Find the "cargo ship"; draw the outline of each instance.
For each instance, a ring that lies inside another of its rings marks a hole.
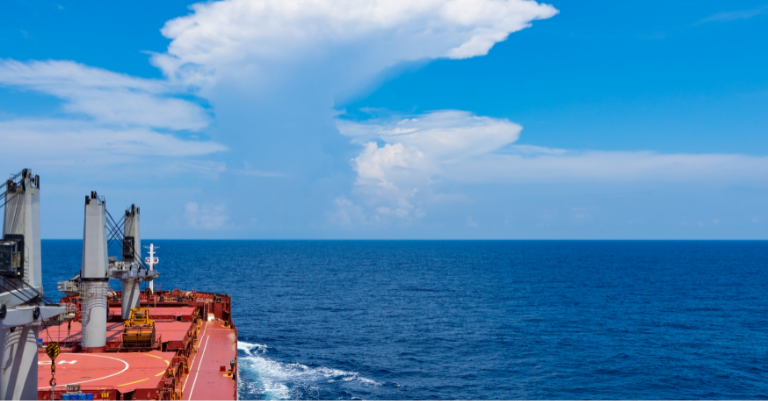
[[[106,209],[106,200],[95,192],[85,196],[82,264],[79,272],[71,280],[59,282],[58,288],[64,295],[57,303],[43,293],[40,233],[40,177],[25,169],[13,175],[0,188],[0,205],[4,208],[2,237],[0,247],[0,399],[86,400],[168,400],[237,399],[237,328],[232,320],[230,295],[188,290],[154,291],[154,282],[159,279],[157,248],[150,243],[145,258],[140,237],[140,209],[132,204],[117,221]],[[110,279],[120,282],[120,290],[110,289]],[[118,255],[108,255],[108,249],[119,248]]]

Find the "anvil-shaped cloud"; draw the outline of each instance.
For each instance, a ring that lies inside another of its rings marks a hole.
[[[493,45],[506,39],[509,34],[528,27],[533,20],[549,18],[558,13],[554,7],[527,0],[313,0],[230,0],[221,2],[201,3],[192,6],[193,14],[169,21],[161,32],[172,41],[166,53],[155,55],[154,61],[171,78],[204,86],[226,77],[255,75],[262,83],[273,82],[275,73],[289,66],[334,77],[333,85],[356,85],[385,68],[404,61],[439,58],[459,59],[485,55]],[[317,62],[305,69],[304,62]]]

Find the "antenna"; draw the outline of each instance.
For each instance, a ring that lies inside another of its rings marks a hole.
[[[159,263],[159,258],[155,257],[155,249],[159,249],[161,247],[155,247],[153,243],[150,243],[150,247],[144,246],[145,248],[149,249],[149,257],[145,258],[145,263],[149,266],[149,270],[151,273],[154,269],[154,266]],[[150,280],[149,287],[153,294],[154,292],[154,285],[153,287],[154,282]]]

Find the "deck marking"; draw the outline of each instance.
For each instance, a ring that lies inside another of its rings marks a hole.
[[[202,343],[202,340],[205,335],[206,329],[207,329],[207,325],[206,325],[201,327],[203,327],[202,333],[199,338],[198,341],[199,342],[197,347],[198,347],[196,352],[192,359],[191,363],[190,364],[190,373],[194,365],[194,363],[199,352],[199,343]],[[182,390],[182,394],[185,389],[188,380],[184,380],[183,383]]]
[[[150,379],[148,378],[144,378],[146,379],[143,379],[136,381],[120,385],[116,386],[119,387],[126,386],[128,385],[137,383],[142,382]]]
[[[201,355],[201,360],[198,366],[198,369],[195,376],[190,393],[188,400],[191,400],[196,382],[198,376],[201,369],[201,366],[210,336],[206,337],[206,342],[203,348],[203,352]]]
[[[88,380],[58,385],[55,387],[64,387],[68,384],[80,384],[100,380],[115,376],[121,374],[129,369],[129,365],[126,361],[116,358],[105,356],[90,354],[82,354],[88,356],[105,358],[119,361],[125,364],[125,368],[119,372],[99,378]],[[50,389],[50,385],[45,387],[39,387],[38,390],[43,389]]]
[[[167,366],[167,368],[154,376],[156,376],[156,377],[161,375],[167,372],[167,369],[170,365],[170,362],[167,360],[163,360],[166,362]]]
[[[163,359],[159,356],[157,356],[150,354],[145,353],[144,355],[149,356],[160,359]]]

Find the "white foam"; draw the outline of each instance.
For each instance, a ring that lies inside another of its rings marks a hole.
[[[261,344],[253,343],[249,343],[241,341],[238,341],[237,345],[237,349],[245,352],[249,356],[253,355],[254,351],[258,353],[265,353],[269,347],[265,345]]]
[[[272,399],[304,398],[300,392],[318,392],[318,383],[333,383],[337,381],[347,382],[367,386],[378,386],[382,383],[360,376],[357,372],[352,372],[324,367],[312,368],[299,363],[282,363],[266,357],[269,347],[265,345],[249,343],[238,341],[238,349],[246,355],[239,358],[238,369],[244,370],[241,375],[241,386],[250,394]],[[252,376],[247,373],[253,373],[257,378],[257,382],[251,382],[245,383],[244,376]]]
[[[382,384],[373,380],[363,377],[358,377],[358,380],[362,383],[367,384],[373,386],[378,386]]]

